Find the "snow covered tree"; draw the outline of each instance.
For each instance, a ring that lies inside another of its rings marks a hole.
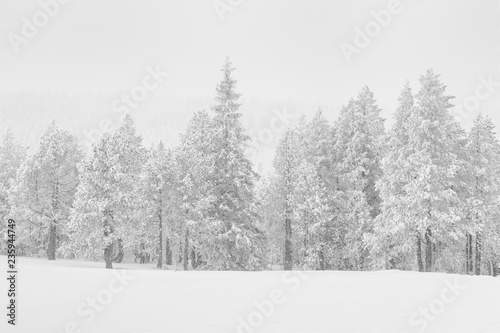
[[[409,145],[413,150],[408,157],[407,171],[409,180],[405,187],[404,207],[406,207],[405,217],[413,226],[417,232],[416,250],[418,267],[427,271],[433,271],[437,260],[436,255],[440,248],[457,238],[458,225],[461,218],[459,197],[457,193],[458,188],[457,177],[464,165],[459,149],[464,143],[464,133],[448,112],[452,105],[450,101],[453,97],[445,95],[446,87],[440,82],[439,76],[429,69],[420,79],[421,89],[415,97],[416,103],[415,111],[411,115],[409,131]]]
[[[416,232],[414,225],[409,224],[405,216],[406,209],[404,199],[406,195],[405,188],[408,182],[408,172],[407,159],[412,153],[412,149],[409,144],[410,119],[414,110],[414,101],[412,91],[407,81],[399,98],[399,105],[394,114],[394,122],[390,131],[387,136],[385,153],[381,162],[382,170],[382,177],[377,181],[376,185],[381,197],[381,213],[375,220],[374,232],[368,238],[373,260],[378,262],[377,266],[382,268],[409,268],[407,257],[413,252],[414,248],[412,239]]]
[[[334,169],[336,174],[339,190],[341,194],[344,210],[340,213],[343,225],[340,241],[345,244],[344,267],[348,269],[365,269],[368,254],[365,248],[364,235],[370,232],[373,226],[373,219],[379,214],[380,206],[379,194],[374,185],[381,175],[380,162],[383,152],[383,145],[384,129],[383,120],[380,116],[380,110],[376,104],[373,93],[365,86],[356,99],[351,100],[342,110],[335,131],[336,136],[334,148],[338,165]]]
[[[163,264],[163,250],[164,232],[167,220],[173,208],[172,206],[176,203],[177,171],[173,154],[160,142],[159,146],[150,148],[147,154],[147,159],[142,172],[139,190],[139,194],[143,202],[145,212],[141,227],[133,231],[139,231],[138,239],[140,250],[147,245],[144,243],[151,243],[150,247],[156,249],[158,257],[157,260],[157,267],[161,268]]]
[[[8,190],[10,186],[10,182],[15,179],[17,170],[20,167],[26,156],[26,149],[17,142],[11,130],[7,128],[7,131],[3,137],[0,146],[0,214],[2,222],[10,210],[10,206],[8,202]]]
[[[334,143],[333,130],[326,118],[325,118],[321,109],[319,109],[311,120],[305,127],[304,140],[303,146],[305,158],[310,164],[314,166],[318,175],[323,183],[332,187],[332,157]]]
[[[276,265],[283,265],[285,270],[289,270],[293,268],[291,263],[293,254],[291,252],[293,248],[291,241],[291,229],[286,235],[284,227],[291,226],[291,216],[289,225],[283,218],[283,197],[279,187],[280,183],[275,172],[269,173],[262,177],[256,185],[256,196],[258,204],[258,208],[262,217],[263,228],[266,233],[266,246],[267,260],[271,266]],[[288,257],[285,253],[285,246],[288,243]],[[284,242],[286,236],[289,242]],[[285,267],[285,260],[289,261]]]
[[[470,169],[468,185],[469,185],[468,212],[466,235],[466,273],[472,273],[474,267],[474,273],[479,276],[485,259],[493,267],[500,261],[499,230],[498,211],[500,192],[500,146],[495,135],[493,122],[489,118],[479,114],[474,121],[473,126],[468,136],[467,155],[469,159]],[[475,245],[472,244],[475,237]]]
[[[314,213],[316,218],[321,218],[321,228],[315,230],[317,236],[315,241],[320,243],[317,255],[319,259],[318,264],[314,269],[329,269],[342,267],[341,242],[342,227],[345,220],[342,211],[345,207],[345,199],[339,186],[340,164],[340,159],[335,147],[337,141],[335,128],[331,127],[320,108],[311,120],[296,129],[298,136],[303,142],[298,145],[300,160],[305,160],[315,171],[314,175],[305,176],[301,179],[310,181],[312,186],[318,188],[318,194],[311,193],[311,203],[315,202],[316,208],[313,209],[317,212],[321,211],[321,214]],[[300,172],[309,172],[307,166],[303,165]],[[301,178],[297,175],[297,179]]]
[[[39,233],[43,236],[42,246],[46,249],[48,260],[56,260],[56,251],[60,244],[67,236],[67,225],[69,221],[70,210],[73,204],[75,192],[78,182],[78,172],[77,165],[83,157],[83,153],[78,145],[76,137],[69,133],[58,128],[53,121],[42,137],[38,148],[34,155],[28,158],[18,171],[15,183],[10,192],[10,200],[13,216],[18,216],[21,238],[26,237],[30,239],[30,233]]]
[[[274,186],[274,194],[273,199],[275,199],[278,210],[278,214],[283,218],[283,264],[284,270],[292,270],[293,266],[292,221],[292,197],[294,189],[294,180],[296,164],[298,163],[297,156],[294,145],[293,131],[289,130],[284,134],[282,139],[279,143],[274,161],[274,165],[276,176],[273,183],[268,185]]]
[[[331,221],[330,210],[328,203],[328,194],[314,166],[305,161],[302,161],[295,172],[296,181],[294,183],[294,190],[291,196],[292,206],[292,210],[296,223],[294,223],[294,241],[297,253],[298,264],[305,269],[325,270],[327,266],[327,258],[331,244],[327,239],[329,223]]]
[[[339,213],[343,203],[337,184],[337,179],[334,169],[335,165],[333,148],[335,140],[333,130],[320,109],[309,123],[303,117],[295,128],[287,131],[279,143],[274,162],[275,175],[271,178],[269,198],[273,198],[275,202],[264,204],[275,208],[266,210],[266,219],[279,224],[279,229],[282,234],[278,237],[284,244],[279,247],[283,254],[284,269],[290,269],[294,266],[306,269],[316,269],[323,270],[341,267],[339,252],[341,246],[339,240],[342,219]]]
[[[142,215],[141,202],[137,195],[138,184],[145,159],[145,150],[142,146],[142,138],[136,134],[132,119],[128,114],[123,118],[123,123],[115,133],[106,133],[92,146],[92,155],[89,160],[84,163],[80,171],[80,183],[77,190],[75,204],[71,214],[69,250],[78,258],[97,259],[104,253],[106,268],[112,268],[114,244],[134,244],[134,229],[140,225]]]
[[[26,149],[17,142],[11,130],[8,128],[0,143],[0,219],[2,223],[0,227],[0,234],[4,235],[4,231],[6,224],[2,222],[5,222],[11,208],[8,199],[8,194],[12,181],[15,180],[17,171],[26,157]],[[4,249],[4,241],[0,247],[0,251]]]
[[[211,240],[207,237],[206,228],[209,222],[209,209],[214,203],[214,198],[211,192],[212,186],[210,177],[213,172],[214,160],[214,155],[211,150],[211,138],[213,134],[213,124],[209,114],[204,111],[195,113],[189,124],[187,130],[181,137],[181,144],[176,150],[176,159],[178,167],[178,194],[180,198],[177,217],[177,224],[172,224],[172,228],[176,235],[182,248],[182,254],[184,269],[187,270],[190,256],[192,266],[195,270],[200,265],[206,265],[204,249],[210,248],[209,244]]]
[[[414,256],[419,271],[433,271],[436,266],[446,271],[457,271],[458,256],[464,225],[465,202],[467,190],[465,185],[466,175],[465,133],[449,114],[451,96],[445,96],[445,86],[439,81],[439,77],[430,70],[420,78],[421,88],[415,99],[415,106],[410,88],[407,83],[401,94],[394,124],[387,141],[387,152],[382,162],[383,175],[377,184],[382,200],[381,215],[377,217],[373,234],[367,237],[373,258],[378,258],[378,266],[407,269],[412,267],[410,257]]]
[[[265,266],[263,250],[264,244],[264,234],[258,226],[259,217],[255,210],[254,184],[257,176],[252,169],[252,163],[245,157],[244,152],[250,138],[245,133],[240,121],[242,115],[239,111],[239,95],[235,90],[236,80],[232,79],[233,66],[227,58],[222,70],[223,78],[217,87],[216,104],[213,108],[215,115],[213,122],[213,130],[211,151],[214,156],[214,165],[211,177],[212,186],[211,191],[214,201],[210,209],[210,220],[208,224],[208,234],[211,241],[204,244],[207,264],[208,268],[219,270],[240,270],[259,269]]]

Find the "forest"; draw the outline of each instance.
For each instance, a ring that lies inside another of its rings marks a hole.
[[[5,234],[7,218],[17,222],[16,250],[18,255],[38,257],[104,261],[107,269],[129,257],[141,263],[156,262],[157,268],[172,267],[187,270],[368,270],[391,269],[495,276],[500,274],[500,148],[492,121],[484,114],[477,115],[470,131],[465,131],[451,113],[453,101],[439,75],[430,69],[423,74],[415,91],[407,82],[402,88],[391,126],[387,129],[373,92],[366,86],[344,104],[337,119],[331,124],[319,108],[313,119],[302,119],[282,135],[275,153],[272,172],[258,174],[245,152],[251,140],[242,124],[235,69],[228,59],[221,69],[222,78],[216,87],[214,106],[208,111],[195,111],[177,146],[167,147],[161,142],[146,148],[130,114],[124,116],[118,129],[102,134],[92,145],[90,154],[85,153],[76,135],[59,127],[55,121],[50,124],[32,152],[18,142],[11,131],[4,132],[0,147],[0,200],[1,232]],[[0,253],[7,253],[4,241]]]

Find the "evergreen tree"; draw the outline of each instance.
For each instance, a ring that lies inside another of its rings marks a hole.
[[[464,164],[457,149],[463,144],[463,132],[449,114],[451,96],[445,95],[446,87],[440,82],[439,77],[430,69],[420,79],[421,88],[416,97],[416,109],[412,114],[409,132],[409,144],[413,150],[408,159],[407,171],[409,176],[409,181],[405,188],[406,194],[404,204],[406,208],[405,218],[412,224],[417,233],[416,249],[418,266],[426,271],[433,271],[437,260],[435,255],[439,249],[450,241],[456,231],[460,218],[459,208],[460,204],[457,192],[457,177]]]
[[[314,167],[306,161],[302,161],[298,167],[295,173],[296,180],[294,186],[295,187],[291,197],[292,205],[292,209],[296,223],[294,223],[294,236],[296,246],[298,263],[302,268],[307,269],[324,270],[327,265],[327,257],[329,253],[331,243],[328,242],[326,236],[328,233],[328,224],[331,220],[330,211],[328,204],[328,195]]]
[[[173,205],[177,203],[176,188],[178,183],[177,176],[177,168],[173,154],[160,142],[157,147],[151,147],[147,154],[147,159],[142,171],[139,191],[139,195],[143,200],[145,212],[142,227],[137,238],[139,244],[135,244],[141,251],[146,248],[155,249],[157,253],[157,267],[161,268],[163,264],[163,245],[166,222],[173,209]],[[143,256],[144,252],[139,254]]]
[[[33,233],[43,237],[41,245],[46,249],[48,260],[56,260],[56,251],[60,244],[67,236],[66,226],[69,220],[70,210],[73,204],[75,192],[78,182],[78,174],[77,165],[83,157],[83,153],[78,145],[76,137],[58,128],[53,121],[42,137],[38,148],[34,155],[28,158],[19,170],[15,183],[10,192],[10,200],[13,216],[18,216],[20,220],[18,226],[20,230],[21,238],[26,237],[28,241]]]
[[[258,269],[264,267],[263,255],[264,235],[256,222],[260,219],[255,210],[254,184],[257,176],[252,169],[252,164],[244,155],[244,150],[249,140],[240,122],[241,115],[238,101],[239,95],[235,90],[236,81],[232,77],[233,68],[231,63],[227,58],[222,70],[223,78],[217,87],[216,104],[213,109],[215,113],[214,121],[214,128],[211,146],[214,157],[214,166],[211,177],[212,186],[211,195],[215,198],[211,208],[208,234],[212,241],[206,244],[207,267],[218,270],[237,270]]]
[[[104,258],[107,268],[112,268],[114,249],[114,244],[125,242],[125,244],[134,244],[134,230],[141,222],[141,202],[137,195],[138,184],[145,157],[145,151],[142,145],[142,138],[136,135],[134,126],[131,117],[127,114],[124,118],[123,123],[117,131],[112,134],[106,133],[93,145],[91,158],[82,166],[80,173],[80,183],[78,187],[74,210],[72,210],[70,226],[71,230],[69,249],[78,258],[97,259],[104,251]]]
[[[315,175],[310,175],[310,179],[318,189],[318,193],[319,197],[313,198],[319,205],[316,209],[320,209],[322,218],[328,218],[321,221],[321,233],[317,235],[318,241],[322,244],[318,248],[318,255],[319,259],[317,269],[331,269],[340,267],[339,256],[340,249],[339,238],[343,218],[341,211],[344,207],[345,203],[342,194],[338,185],[339,175],[338,171],[339,161],[335,149],[336,138],[335,131],[325,118],[321,109],[319,109],[313,118],[304,128],[302,137],[304,141],[300,146],[304,151],[303,153],[304,159],[315,169]],[[308,170],[305,167],[303,171]]]
[[[273,197],[276,201],[279,210],[278,211],[283,221],[283,264],[284,270],[292,270],[293,266],[292,221],[293,206],[292,201],[292,197],[295,185],[295,169],[298,162],[296,149],[294,146],[294,131],[288,130],[284,135],[282,139],[279,143],[274,161],[274,165],[276,176],[272,184],[276,194]]]
[[[494,126],[490,119],[479,114],[474,121],[473,126],[468,136],[467,156],[469,157],[470,168],[469,189],[470,196],[468,202],[468,227],[466,231],[466,263],[467,273],[471,273],[474,266],[474,274],[480,275],[484,259],[491,262],[494,267],[499,260],[498,234],[499,229],[497,216],[500,192],[500,146],[494,132]],[[472,245],[475,237],[475,246]]]
[[[291,227],[291,215],[289,222],[283,219],[283,191],[281,193],[280,182],[275,172],[262,176],[256,186],[256,196],[258,204],[257,206],[262,215],[263,229],[265,230],[267,242],[266,241],[267,260],[271,266],[276,265],[282,265],[285,270],[293,269],[292,256],[293,245],[291,241],[292,236]],[[287,234],[285,232],[286,226],[290,228]],[[288,250],[288,254],[285,253],[285,245]],[[285,236],[288,241],[285,241]]]
[[[211,150],[211,139],[213,135],[213,123],[208,113],[202,111],[196,113],[190,122],[186,131],[181,138],[181,143],[176,152],[179,178],[178,190],[180,199],[178,223],[173,228],[183,249],[182,253],[184,269],[188,268],[189,256],[194,270],[200,265],[206,264],[205,259],[208,255],[202,251],[210,248],[210,239],[206,237],[206,228],[209,223],[210,209],[215,201],[211,192],[212,188],[211,177],[214,164],[214,155]]]
[[[394,114],[394,122],[386,140],[386,152],[381,162],[382,170],[382,176],[377,182],[377,188],[380,192],[381,200],[381,214],[377,216],[373,235],[368,240],[373,259],[378,262],[378,267],[391,268],[408,268],[406,258],[414,249],[413,243],[406,240],[414,238],[410,235],[416,235],[416,230],[413,225],[409,224],[405,216],[406,209],[404,199],[406,195],[405,188],[408,182],[408,172],[407,159],[412,153],[412,149],[409,143],[410,119],[414,110],[413,94],[407,81],[399,98],[399,105]]]
[[[342,225],[343,230],[340,235],[340,242],[344,244],[344,267],[348,269],[362,269],[366,267],[367,253],[364,240],[365,234],[370,233],[373,227],[373,219],[378,215],[380,202],[379,193],[375,187],[375,183],[381,175],[380,162],[383,152],[383,143],[384,129],[383,120],[380,116],[380,110],[376,104],[373,93],[365,86],[355,100],[351,100],[342,110],[336,128],[335,151],[338,164],[335,169],[339,191],[342,192],[343,211],[341,213]]]
[[[15,180],[17,171],[23,162],[26,156],[26,149],[17,142],[11,130],[8,128],[0,143],[0,217],[1,221],[6,221],[6,220],[11,208],[8,198],[8,193],[13,181]],[[3,234],[7,223],[3,223],[0,227],[0,234]],[[4,249],[5,242],[4,241],[0,247],[0,251]]]

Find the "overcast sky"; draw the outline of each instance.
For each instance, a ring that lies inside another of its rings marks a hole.
[[[369,43],[348,61],[341,50],[341,43],[354,44],[357,27],[363,30],[368,26],[374,26],[372,12],[378,12],[394,5],[391,1],[315,0],[222,0],[218,3],[235,3],[231,11],[224,12],[221,19],[212,0],[105,0],[73,0],[61,7],[58,13],[26,43],[18,45],[18,52],[14,51],[11,32],[22,37],[23,17],[30,19],[42,9],[38,1],[0,0],[0,91],[61,89],[71,91],[92,90],[125,91],[142,80],[146,67],[161,66],[170,76],[158,89],[159,94],[204,97],[213,96],[215,84],[220,80],[220,68],[227,54],[237,68],[238,90],[247,97],[268,100],[280,99],[339,106],[345,103],[366,84],[372,89],[386,116],[393,112],[400,91],[407,78],[417,91],[419,76],[428,68],[433,68],[447,85],[449,94],[457,96],[456,103],[461,105],[466,97],[475,95],[482,77],[500,81],[500,7],[497,0],[402,0],[387,26],[375,32]],[[480,108],[494,119],[496,126],[500,126],[500,87],[480,88]],[[303,111],[311,115],[316,109]]]

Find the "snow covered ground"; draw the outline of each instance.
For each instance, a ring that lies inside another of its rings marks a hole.
[[[401,333],[405,332],[500,333],[500,278],[392,271],[368,272],[214,272],[155,270],[153,265],[119,264],[114,271],[102,269],[103,263],[68,261],[50,262],[42,259],[18,258],[18,320],[16,328],[6,324],[5,307],[0,332],[53,333],[79,332],[106,333],[206,332],[341,333]],[[1,285],[5,305],[7,285],[5,277]],[[6,256],[0,256],[0,261],[6,263]]]

